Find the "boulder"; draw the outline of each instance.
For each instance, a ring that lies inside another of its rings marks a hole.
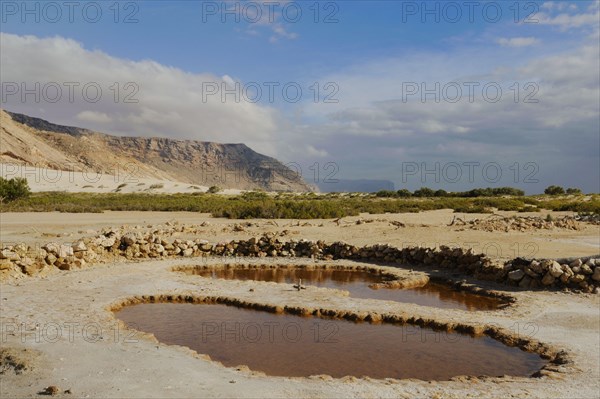
[[[540,275],[532,270],[529,266],[525,266],[524,269],[525,274],[526,274],[531,277],[535,278],[539,278],[540,276]]]
[[[508,273],[508,278],[513,281],[519,281],[525,276],[525,272],[521,270],[514,270]]]
[[[29,247],[23,243],[19,243],[21,244],[18,244],[13,247],[13,251],[19,255],[21,257],[26,257],[29,251]]]
[[[560,279],[563,284],[567,284],[568,283],[570,279],[574,274],[570,267],[566,265],[562,265],[563,274],[560,277]]]
[[[555,277],[549,272],[545,274],[541,282],[544,286],[548,286],[552,285],[555,281]]]
[[[594,270],[594,272],[591,278],[595,281],[600,281],[600,266],[596,266]]]
[[[550,259],[545,259],[540,262],[540,266],[543,272],[544,273],[548,271],[551,266],[555,261]]]
[[[20,260],[20,256],[15,252],[8,249],[2,249],[4,250],[0,251],[0,259],[6,259],[12,261],[16,261]]]
[[[586,275],[590,275],[594,273],[593,269],[588,265],[587,264],[583,264],[580,269],[581,273]]]
[[[581,259],[577,259],[575,260],[570,263],[570,267],[578,267],[582,265],[582,263]]]
[[[116,238],[114,237],[102,237],[99,241],[99,243],[98,244],[103,247],[106,248],[112,247],[116,242]]]
[[[121,241],[124,245],[129,246],[130,246],[136,243],[137,239],[136,235],[133,233],[126,233],[121,239]]]
[[[57,260],[57,258],[54,254],[50,253],[45,258],[46,263],[50,265],[54,265]]]
[[[42,247],[44,249],[48,252],[56,255],[58,254],[61,246],[60,244],[53,242],[51,242]]]
[[[569,280],[570,283],[574,283],[578,284],[584,281],[585,281],[585,276],[581,274],[574,274]]]
[[[597,259],[591,258],[585,263],[589,266],[593,268],[595,266],[600,266],[600,259]]]
[[[40,262],[35,262],[29,258],[24,258],[24,260],[22,261],[20,266],[23,272],[31,276],[37,274],[45,266]],[[26,259],[29,261],[25,262],[24,262]]]
[[[552,277],[556,278],[560,277],[563,273],[562,267],[561,266],[558,262],[554,261],[552,261],[549,266],[548,272],[552,275]]]
[[[540,262],[534,260],[529,264],[529,268],[536,273],[541,275],[542,273],[543,275],[544,270]]]
[[[72,256],[74,252],[73,249],[73,247],[66,245],[60,245],[58,249],[58,257],[63,258],[65,258],[69,256]]]
[[[519,287],[523,289],[527,289],[530,288],[531,282],[532,281],[531,277],[525,275],[519,283]]]
[[[72,246],[74,252],[80,252],[87,251],[87,248],[85,244],[82,240],[78,241]]]
[[[12,268],[13,264],[11,261],[5,259],[1,259],[3,260],[0,260],[0,270],[7,270]]]

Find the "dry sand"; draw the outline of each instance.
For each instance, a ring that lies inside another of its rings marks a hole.
[[[347,217],[336,222],[330,219],[296,220],[277,220],[257,219],[240,221],[221,218],[213,218],[206,214],[183,212],[105,212],[101,214],[31,213],[8,213],[0,215],[1,220],[0,243],[11,243],[44,244],[50,241],[70,243],[83,236],[91,236],[103,228],[126,225],[146,227],[150,229],[168,222],[178,222],[188,225],[208,224],[198,228],[205,233],[203,237],[211,242],[247,238],[267,232],[281,232],[286,230],[289,238],[302,238],[329,242],[343,241],[358,245],[368,245],[376,243],[389,243],[398,247],[419,245],[432,247],[438,245],[460,246],[485,253],[494,258],[509,259],[517,256],[547,258],[557,258],[569,256],[592,256],[600,253],[600,226],[582,224],[582,229],[577,231],[560,229],[519,232],[491,232],[465,229],[461,226],[447,227],[455,215],[467,220],[490,217],[490,214],[455,214],[451,209],[418,213],[375,215],[365,214],[355,217]],[[496,212],[507,217],[512,215],[545,217],[547,212],[533,213]],[[554,218],[574,214],[570,212],[551,212]],[[400,221],[407,226],[398,228],[390,221]],[[233,225],[242,225],[245,231],[234,231]],[[364,223],[356,224],[359,220]]]
[[[517,302],[508,308],[491,312],[470,312],[348,297],[344,291],[310,287],[300,292],[291,290],[291,286],[271,283],[213,280],[171,272],[173,266],[206,262],[187,259],[99,265],[88,269],[56,273],[45,277],[25,279],[0,286],[3,363],[10,354],[11,364],[22,364],[27,368],[17,375],[10,367],[1,375],[0,397],[34,397],[45,387],[52,385],[71,390],[72,394],[59,394],[66,397],[350,397],[525,397],[596,398],[600,396],[600,296],[557,292],[514,291],[492,283],[476,282],[483,287],[507,291]],[[458,379],[444,382],[377,380],[356,378],[332,379],[327,377],[297,378],[269,377],[243,369],[227,368],[185,348],[160,344],[147,335],[123,329],[108,309],[121,301],[135,296],[160,294],[218,295],[258,303],[398,314],[473,325],[497,324],[568,352],[575,363],[561,371],[542,378],[518,378]],[[240,232],[233,231],[233,224],[243,222],[211,218],[207,215],[186,213],[123,213],[87,214],[29,213],[1,215],[2,241],[37,243],[52,241],[71,241],[107,226],[128,225],[156,225],[175,220],[187,224],[210,222],[203,237],[211,241],[243,238],[267,231],[286,231],[289,238],[321,239],[329,242],[342,240],[358,244],[385,242],[400,246],[404,243],[432,244],[469,243],[496,245],[503,252],[497,257],[512,258],[514,249],[529,243],[537,243],[536,257],[562,257],[592,255],[600,252],[598,226],[588,226],[579,231],[554,230],[518,233],[492,233],[447,227],[453,216],[451,210],[414,214],[386,215],[364,215],[342,219],[339,224],[329,220],[292,221],[288,220],[254,220]],[[397,228],[390,224],[392,220],[406,222],[407,228]],[[355,224],[357,219],[374,220],[369,223]],[[468,219],[487,215],[465,215]],[[276,259],[279,263],[290,260]]]

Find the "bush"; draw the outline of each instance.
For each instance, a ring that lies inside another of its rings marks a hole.
[[[566,193],[567,194],[582,194],[582,193],[581,189],[577,188],[567,188]]]
[[[507,187],[491,188],[480,188],[471,190],[466,192],[458,193],[457,194],[462,197],[489,197],[506,195],[513,196],[524,196],[524,191],[522,190],[511,187]]]
[[[412,194],[409,190],[405,189],[401,189],[397,191],[396,195],[399,197],[411,197],[412,195]]]
[[[31,193],[28,184],[27,180],[24,178],[13,178],[9,180],[0,177],[0,202],[8,202],[16,200],[21,198],[25,198],[29,197]]]
[[[432,189],[426,187],[422,187],[421,189],[414,191],[413,196],[418,197],[432,197],[436,194],[435,193]]]
[[[397,193],[393,191],[389,190],[382,190],[375,193],[376,197],[389,198],[395,197]]]
[[[223,190],[220,187],[216,186],[211,186],[208,190],[207,192],[213,194],[217,193]]]
[[[247,201],[264,201],[268,199],[269,199],[269,195],[267,193],[260,191],[247,191],[249,192],[244,192],[240,197],[242,200]]]
[[[561,186],[551,185],[544,190],[544,193],[548,195],[560,195],[565,194],[565,191]]]

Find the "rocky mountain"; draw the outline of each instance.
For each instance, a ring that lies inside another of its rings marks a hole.
[[[110,174],[127,174],[132,177],[170,180],[198,185],[247,190],[288,191],[301,192],[314,190],[301,176],[274,158],[260,154],[243,144],[224,144],[209,142],[163,138],[127,137],[114,136],[81,128],[57,125],[39,118],[0,110],[0,163],[22,164],[51,169]]]

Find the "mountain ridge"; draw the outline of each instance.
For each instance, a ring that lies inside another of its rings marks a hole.
[[[242,143],[229,143],[225,144],[205,141],[185,140],[157,137],[116,136],[79,127],[59,125],[43,119],[0,109],[0,162],[22,164],[61,170],[88,171],[112,174],[121,169],[140,178],[153,178],[180,181],[185,183],[246,190],[287,191],[303,192],[316,190],[306,183],[300,175],[276,159],[259,153]]]

